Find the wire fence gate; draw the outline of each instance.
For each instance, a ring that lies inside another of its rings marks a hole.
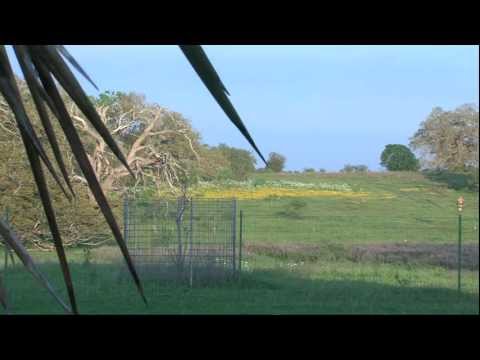
[[[187,282],[191,285],[206,282],[236,278],[241,269],[241,243],[237,238],[238,229],[237,220],[237,203],[235,199],[208,200],[181,197],[177,198],[154,200],[124,199],[124,235],[129,251],[141,277],[145,280],[171,280]]]

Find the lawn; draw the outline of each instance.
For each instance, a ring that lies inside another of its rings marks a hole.
[[[80,311],[85,314],[317,314],[479,314],[478,271],[463,270],[462,294],[457,293],[456,271],[437,266],[422,265],[408,266],[400,264],[369,261],[357,263],[345,259],[323,260],[283,256],[250,254],[245,257],[242,274],[238,280],[204,286],[190,286],[146,280],[144,284],[149,303],[147,308],[142,302],[119,259],[117,249],[104,247],[85,257],[81,250],[70,251],[68,256],[72,264],[72,271],[79,302]],[[19,314],[38,314],[63,313],[61,309],[20,265],[9,269],[5,279],[10,292],[9,297],[14,306],[11,312]],[[36,253],[35,256],[42,270],[65,298],[60,271],[53,254]]]

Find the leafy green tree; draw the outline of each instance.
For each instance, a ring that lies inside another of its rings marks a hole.
[[[277,172],[281,172],[284,168],[286,160],[286,158],[282,155],[278,153],[274,152],[273,152],[269,154],[269,157],[267,161],[268,166],[272,171]]]
[[[71,107],[72,117],[84,140],[88,154],[93,165],[93,169],[104,191],[109,192],[120,190],[139,185],[146,186],[154,185],[159,190],[165,187],[172,191],[178,190],[181,184],[191,183],[198,174],[199,160],[199,134],[193,130],[188,120],[180,114],[166,109],[155,103],[147,103],[144,94],[115,92],[104,92],[97,97],[91,99],[103,122],[121,148],[125,152],[127,164],[135,169],[136,179],[132,178],[129,173],[106,145],[81,112],[76,107]],[[86,184],[86,180],[77,169],[74,178]]]
[[[116,91],[111,91],[107,90],[99,94],[98,97],[90,96],[91,101],[97,106],[111,106],[116,103],[118,102],[121,97],[126,95],[125,93]]]
[[[213,147],[206,144],[201,144],[199,148],[199,152],[200,158],[198,161],[198,174],[200,179],[206,181],[211,181],[216,179],[220,179],[220,177],[231,176],[230,162],[224,155],[224,154],[219,151],[217,147]]]
[[[255,171],[256,160],[252,153],[246,150],[232,147],[230,147],[224,144],[220,144],[218,147],[218,151],[224,155],[229,162],[229,166],[231,171],[232,178],[236,180],[242,180],[246,179],[249,175]]]
[[[419,167],[419,163],[415,156],[409,148],[404,145],[400,144],[387,144],[381,155],[381,165],[386,168],[390,171],[416,171]]]

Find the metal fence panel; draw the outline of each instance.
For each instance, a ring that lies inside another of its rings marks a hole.
[[[134,262],[143,278],[155,278],[161,280],[175,280],[188,281],[191,285],[199,281],[224,279],[229,277],[235,273],[236,254],[235,250],[236,214],[235,200],[200,200],[189,198],[179,198],[175,199],[145,200],[125,199],[125,238]]]

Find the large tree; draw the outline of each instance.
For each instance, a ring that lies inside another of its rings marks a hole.
[[[478,169],[479,143],[478,137],[479,125],[479,117],[478,106],[474,104],[465,104],[451,111],[446,111],[439,107],[434,108],[426,120],[422,122],[419,129],[410,140],[410,145],[414,150],[418,150],[422,159],[423,167],[428,168],[435,168],[446,169],[452,171],[462,171],[474,168]]]
[[[190,176],[193,169],[201,166],[197,152],[201,147],[199,136],[190,126],[181,114],[166,110],[155,104],[146,104],[144,96],[136,94],[112,93],[107,92],[92,100],[101,119],[125,154],[127,161],[136,176],[132,178],[71,100],[63,93],[64,101],[78,131],[95,174],[112,206],[112,210],[116,217],[121,219],[120,197],[115,195],[136,184],[160,186],[167,190],[178,189],[180,180],[185,175]],[[32,206],[32,199],[38,197],[38,192],[32,180],[27,157],[21,148],[22,140],[13,114],[2,96],[0,96],[0,197],[1,211],[7,207],[10,214],[10,220],[23,244],[43,249],[52,249],[53,243],[43,209],[39,206]],[[57,207],[57,224],[65,246],[97,246],[109,239],[108,230],[97,209],[85,177],[76,163],[72,155],[68,153],[68,144],[65,137],[58,133],[56,142],[62,157],[67,177],[76,194],[76,200],[72,205],[58,187],[52,187],[50,194]],[[26,84],[23,80],[17,79],[17,84],[27,113],[35,130],[40,131],[42,126]],[[53,185],[51,177],[46,177],[47,184]],[[59,131],[58,124],[52,124],[55,132]],[[47,154],[51,155],[51,149],[47,148]],[[40,137],[42,144],[47,139]]]
[[[172,189],[180,183],[182,177],[187,177],[200,158],[199,153],[199,134],[192,129],[189,123],[181,114],[170,111],[156,104],[147,104],[143,95],[113,92],[102,94],[94,100],[100,117],[126,155],[126,160],[135,175],[135,182],[131,184],[129,173],[125,167],[119,162],[103,140],[85,118],[76,106],[72,103],[71,111],[72,117],[89,145],[88,157],[103,188],[106,192],[121,188],[126,185],[148,185],[153,184],[158,187],[166,184]],[[78,172],[74,177],[86,184],[86,179]]]
[[[381,155],[381,165],[386,168],[390,171],[414,171],[419,169],[418,161],[415,156],[409,148],[404,145],[400,144],[387,144]]]
[[[249,151],[242,149],[227,146],[226,144],[220,144],[216,149],[228,160],[232,178],[238,180],[245,180],[249,175],[255,171],[256,160],[252,153]]]
[[[286,157],[278,153],[274,152],[273,152],[269,154],[269,157],[267,162],[268,166],[272,171],[277,172],[281,172],[284,168],[286,160]]]

